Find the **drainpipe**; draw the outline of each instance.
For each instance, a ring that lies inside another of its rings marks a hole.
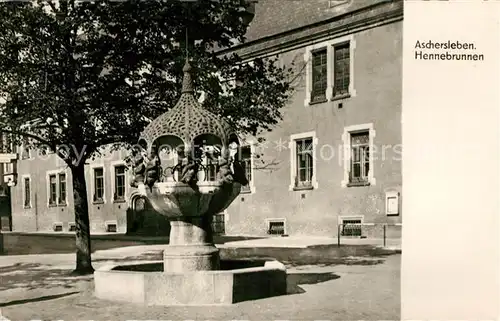
[[[36,192],[35,191],[34,197],[34,201],[35,219],[35,226],[36,230],[34,231],[38,232],[39,227],[38,220],[38,204],[37,197],[38,193]]]

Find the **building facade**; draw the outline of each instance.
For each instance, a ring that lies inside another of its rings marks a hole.
[[[232,49],[250,61],[256,57],[277,56],[282,66],[292,66],[294,73],[292,83],[294,94],[283,111],[283,119],[259,144],[255,138],[246,138],[243,154],[243,161],[250,183],[228,209],[215,218],[214,229],[233,235],[264,235],[273,234],[335,236],[340,233],[346,236],[381,236],[380,226],[400,226],[391,230],[396,238],[401,228],[402,175],[401,170],[402,50],[403,1],[343,1],[321,0],[307,1],[267,0],[255,3],[254,16],[248,29],[246,42]],[[16,185],[10,187],[13,231],[72,231],[74,227],[70,172],[54,154],[40,153],[33,155],[21,148],[16,159]],[[168,233],[168,221],[158,216],[136,197],[129,186],[124,164],[125,151],[116,151],[88,163],[87,176],[91,233],[107,232],[155,234]]]
[[[2,178],[0,181],[0,231],[8,231],[12,230],[12,216],[11,195],[10,197],[11,188],[7,182],[9,177],[6,173],[12,172],[11,173],[15,172],[14,165],[15,167],[15,160],[17,157],[16,153],[13,153],[13,146],[3,139],[0,139],[0,174]]]

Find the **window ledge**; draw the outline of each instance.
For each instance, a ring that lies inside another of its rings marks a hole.
[[[320,104],[324,103],[328,101],[326,98],[322,98],[322,99],[315,100],[311,100],[309,103],[309,105],[313,105]]]
[[[312,190],[315,188],[312,185],[310,186],[297,186],[293,187],[293,191],[299,191],[308,190]]]
[[[66,207],[67,205],[67,203],[65,202],[61,203],[59,203],[58,206],[62,207]]]
[[[351,182],[347,184],[347,187],[355,187],[370,186],[370,182]]]
[[[104,201],[102,200],[95,200],[97,201],[93,201],[92,204],[97,205],[104,204]]]
[[[250,194],[253,192],[249,189],[242,190],[244,189],[240,190],[240,194]]]
[[[31,206],[29,205],[24,205],[23,208],[26,209],[31,209]]]
[[[126,202],[125,198],[121,199],[115,199],[114,198],[113,203],[125,203]]]
[[[345,94],[337,95],[331,97],[331,101],[335,101],[345,99],[347,99],[351,97],[351,94],[349,93]]]
[[[57,204],[55,203],[49,203],[48,206],[51,207],[57,207]]]

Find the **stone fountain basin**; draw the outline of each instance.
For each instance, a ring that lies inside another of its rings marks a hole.
[[[169,218],[176,218],[188,216],[202,216],[206,213],[219,213],[226,209],[239,194],[241,189],[241,184],[237,183],[226,185],[219,181],[201,181],[196,184],[197,190],[185,183],[179,182],[159,182],[154,185],[151,191],[146,190],[145,195],[155,210],[159,213]]]
[[[156,261],[138,264],[107,265],[94,272],[95,294],[100,299],[148,305],[170,306],[181,305],[228,305],[242,301],[258,299],[286,294],[287,287],[286,280],[286,267],[278,261],[254,260],[221,260],[221,269],[208,271],[192,271],[184,273],[163,273],[163,261]]]

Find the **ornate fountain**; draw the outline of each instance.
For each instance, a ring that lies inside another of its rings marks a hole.
[[[212,217],[226,209],[240,193],[241,186],[248,183],[238,159],[239,140],[235,131],[227,122],[201,107],[194,95],[191,66],[186,60],[181,96],[174,107],[151,122],[142,133],[137,146],[127,161],[133,172],[132,186],[137,188],[137,194],[146,199],[155,211],[169,219],[171,227],[169,241],[163,252],[163,261],[149,264],[110,266],[95,271],[96,296],[104,299],[160,305],[226,304],[249,299],[284,294],[286,290],[286,272],[284,266],[276,261],[241,261],[237,263],[220,260],[219,251],[213,244]]]
[[[215,270],[220,268],[218,251],[213,244],[211,222],[213,216],[225,210],[238,195],[242,184],[248,184],[235,157],[239,146],[238,136],[228,123],[202,108],[195,98],[190,65],[187,61],[183,69],[184,74],[183,85],[180,99],[174,107],[154,120],[146,127],[139,140],[139,148],[134,151],[133,165],[134,179],[132,185],[138,188],[140,194],[146,198],[157,212],[169,218],[171,223],[170,243],[164,252],[164,271],[177,272],[203,270]],[[215,170],[216,176],[211,180],[207,179],[208,169],[203,165],[209,163]],[[168,160],[177,160],[174,164],[162,163],[161,151]],[[170,171],[172,180],[168,181]]]

